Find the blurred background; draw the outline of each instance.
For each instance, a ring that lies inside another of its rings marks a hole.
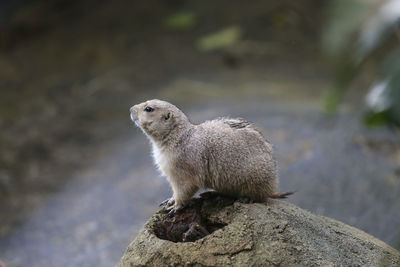
[[[288,201],[314,213],[334,218],[361,229],[396,248],[400,248],[400,53],[400,0],[362,0],[246,1],[231,0],[209,1],[158,0],[137,1],[71,0],[15,0],[0,2],[0,260],[8,266],[114,266],[147,219],[158,209],[158,204],[172,194],[168,183],[160,176],[153,164],[147,139],[129,120],[129,107],[148,99],[159,98],[173,103],[182,109],[194,124],[220,116],[243,117],[263,127],[274,145],[280,168],[280,191],[298,190]]]

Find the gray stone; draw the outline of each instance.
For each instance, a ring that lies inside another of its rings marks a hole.
[[[145,225],[134,241],[130,245],[118,264],[119,267],[128,266],[224,266],[228,265],[239,266],[400,266],[400,252],[383,242],[360,230],[330,218],[315,215],[284,201],[271,200],[268,204],[244,204],[237,201],[231,205],[220,205],[212,203],[208,200],[203,203],[201,211],[209,222],[227,225],[194,242],[176,243],[158,238],[154,232],[155,223],[161,220],[166,215],[161,211],[155,214]]]

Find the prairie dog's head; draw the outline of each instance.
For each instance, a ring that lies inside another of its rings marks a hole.
[[[135,105],[130,108],[130,115],[132,120],[137,126],[143,130],[146,135],[147,135],[155,141],[161,141],[173,131],[177,126],[182,125],[188,123],[188,120],[184,113],[175,106],[165,101],[154,99]]]

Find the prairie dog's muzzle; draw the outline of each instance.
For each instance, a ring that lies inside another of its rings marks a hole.
[[[133,122],[134,122],[138,119],[137,116],[137,111],[135,107],[137,106],[132,106],[130,109],[130,117]]]

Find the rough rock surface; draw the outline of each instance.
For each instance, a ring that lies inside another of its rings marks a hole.
[[[153,216],[130,245],[118,264],[119,267],[128,266],[222,266],[230,265],[237,266],[400,266],[400,252],[381,241],[360,230],[329,218],[318,216],[283,201],[272,200],[267,204],[246,204],[224,198],[194,201],[201,201],[200,207],[202,215],[206,221],[223,227],[194,242],[173,242],[158,238],[155,234],[156,225],[166,218],[162,210]]]

